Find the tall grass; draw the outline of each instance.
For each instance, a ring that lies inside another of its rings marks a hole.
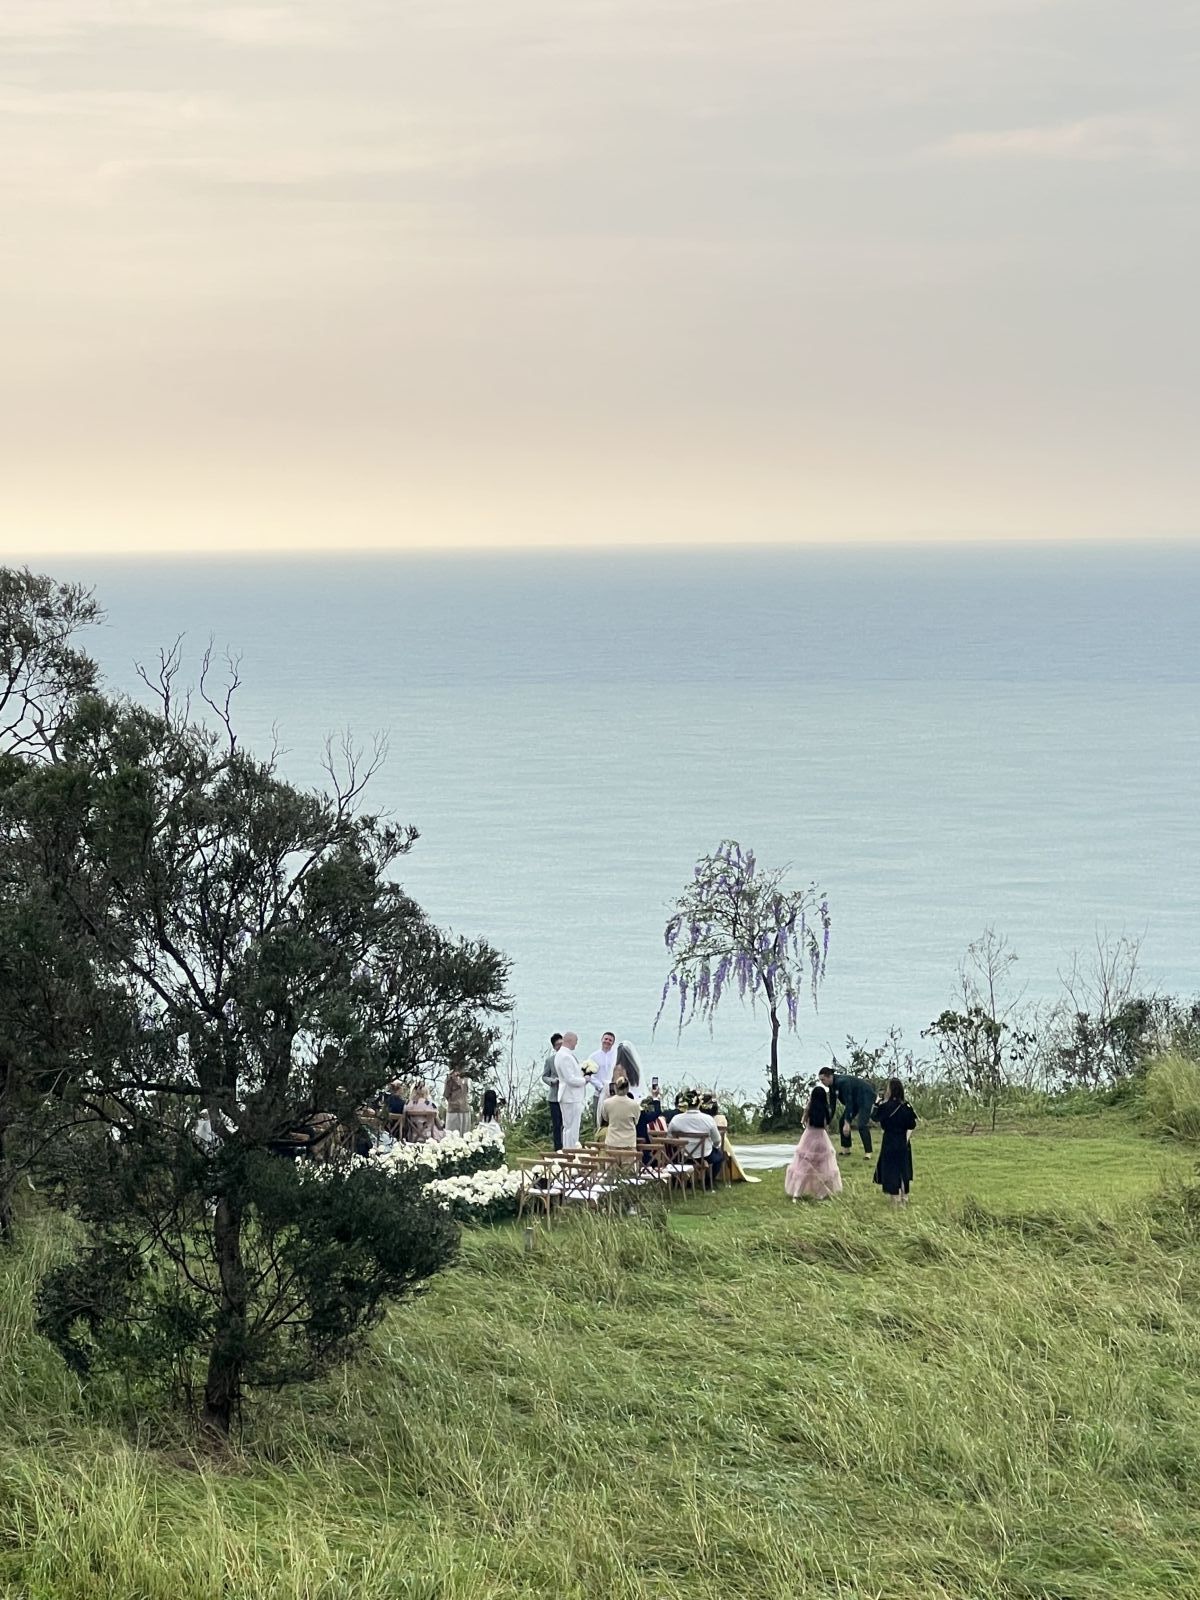
[[[313,1600],[399,1596],[446,1600],[721,1597],[923,1600],[1090,1600],[1200,1594],[1200,1545],[1191,1492],[1200,1470],[1200,1205],[1179,1181],[1159,1190],[1170,1154],[1121,1138],[931,1140],[918,1148],[915,1203],[903,1214],[881,1208],[865,1163],[847,1167],[847,1195],[829,1207],[788,1206],[775,1174],[758,1186],[694,1201],[661,1218],[573,1219],[538,1235],[532,1253],[512,1228],[470,1234],[461,1264],[382,1328],[365,1358],[327,1384],[265,1404],[241,1449],[223,1460],[191,1453],[149,1419],[143,1445],[116,1428],[117,1397],[82,1398],[29,1329],[30,1257],[7,1265],[0,1406],[0,1589],[35,1600],[143,1596],[158,1600]]]
[[[1146,1075],[1143,1100],[1145,1121],[1153,1131],[1191,1143],[1200,1143],[1200,1063],[1177,1054],[1170,1054],[1154,1062]]]

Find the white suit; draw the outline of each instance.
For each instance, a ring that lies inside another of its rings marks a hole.
[[[616,1044],[608,1051],[598,1048],[589,1057],[597,1065],[597,1070],[591,1081],[591,1088],[594,1095],[593,1108],[597,1124],[599,1127],[599,1109],[609,1094],[617,1056]]]
[[[585,1100],[586,1080],[577,1058],[573,1052],[564,1047],[559,1049],[554,1059],[554,1066],[559,1086],[558,1101],[561,1109],[563,1129],[562,1136],[562,1146],[564,1150],[578,1148],[580,1141],[580,1123]]]

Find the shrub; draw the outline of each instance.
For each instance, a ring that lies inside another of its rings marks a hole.
[[[1154,1131],[1187,1141],[1200,1143],[1200,1063],[1177,1054],[1168,1054],[1150,1065],[1144,1081],[1144,1119]]]
[[[512,1133],[520,1143],[548,1149],[552,1138],[549,1099],[544,1097],[533,1101],[520,1116],[514,1119],[510,1125]]]

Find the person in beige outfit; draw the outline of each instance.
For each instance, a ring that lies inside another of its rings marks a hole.
[[[608,1131],[604,1149],[611,1154],[622,1153],[632,1158],[636,1151],[637,1143],[637,1127],[641,1109],[637,1101],[633,1099],[626,1085],[622,1082],[615,1087],[615,1091],[600,1103],[598,1115],[599,1125],[607,1125]]]

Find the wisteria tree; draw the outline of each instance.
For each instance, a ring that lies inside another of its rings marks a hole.
[[[819,985],[824,975],[830,934],[828,897],[813,884],[796,890],[783,884],[789,868],[761,868],[752,851],[729,839],[695,865],[693,881],[677,901],[663,936],[673,964],[663,988],[656,1028],[673,996],[678,1000],[678,1030],[698,1016],[712,1025],[721,999],[732,992],[755,1007],[761,1002],[767,1010],[771,1033],[765,1122],[779,1117],[782,1107],[778,1047],[782,1027],[796,1033],[801,1002],[808,994],[816,1010]]]

